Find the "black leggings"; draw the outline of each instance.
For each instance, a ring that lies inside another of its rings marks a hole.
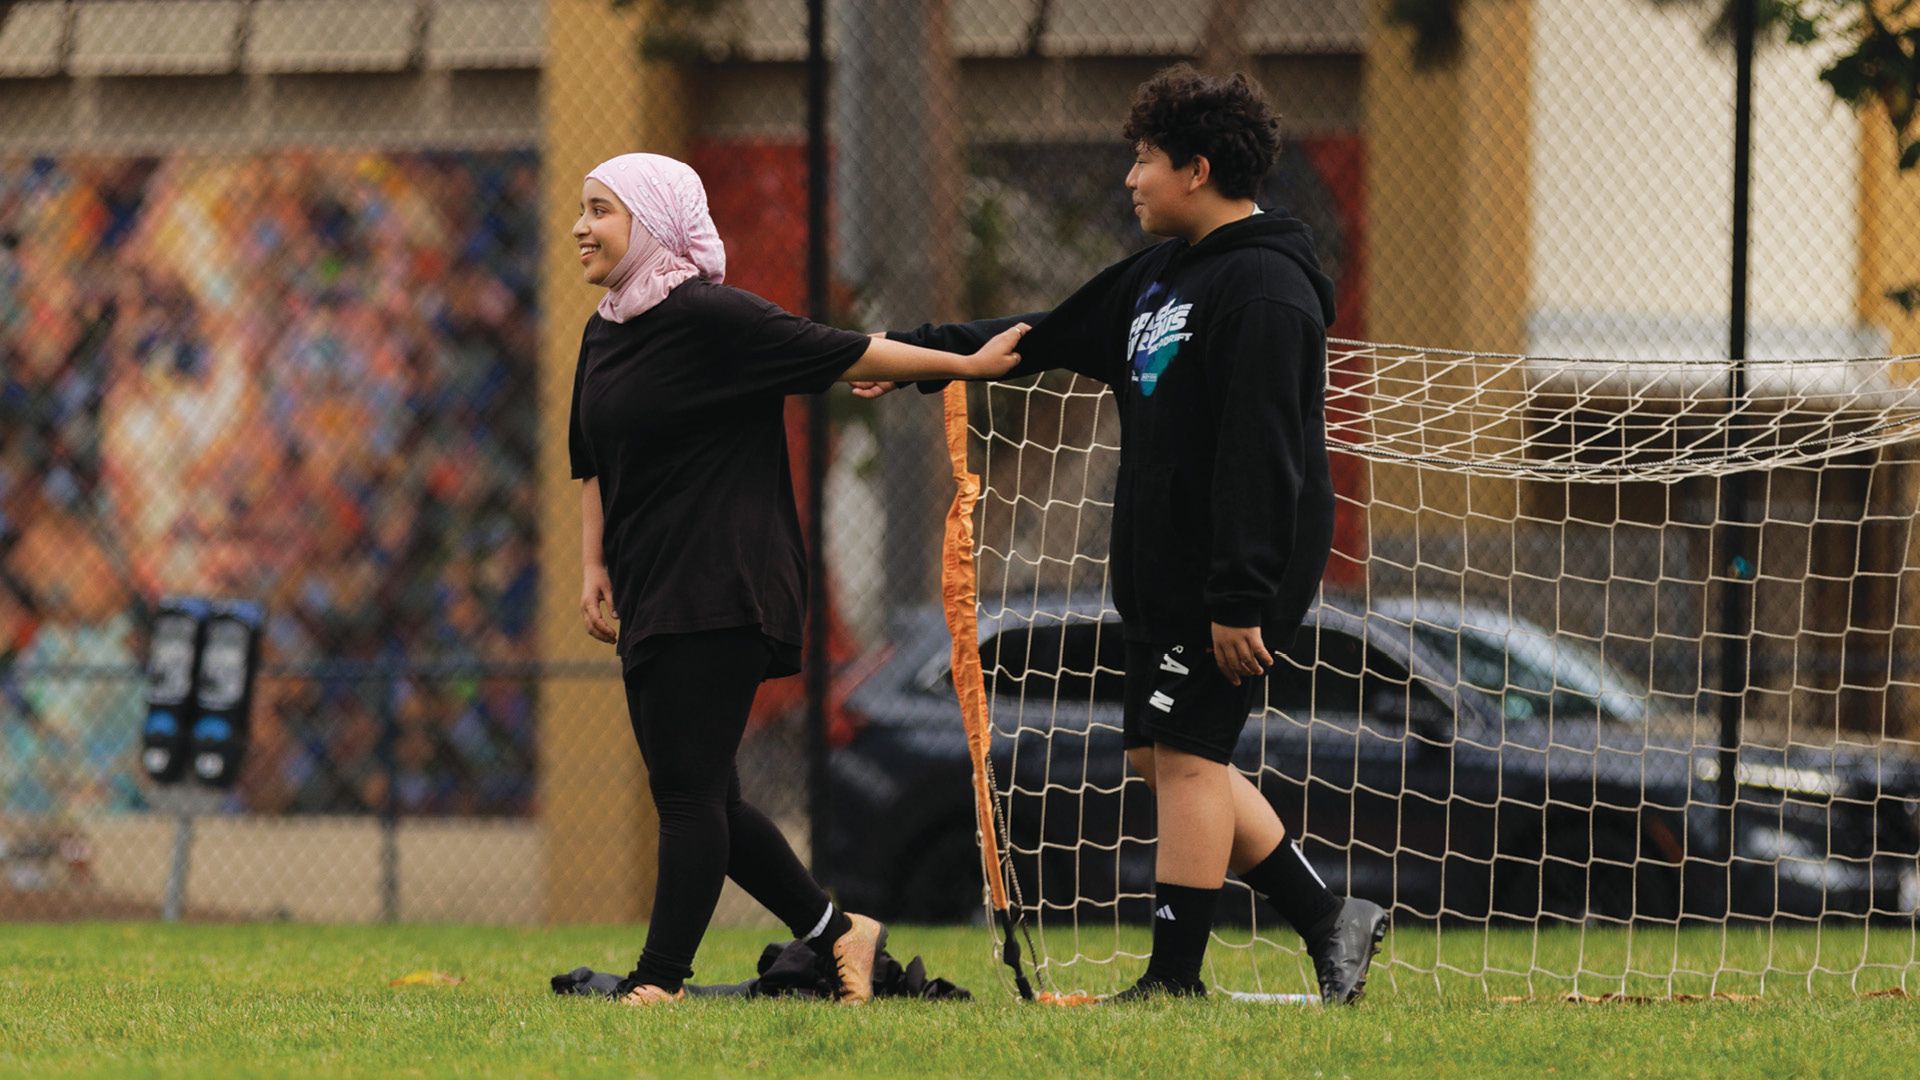
[[[810,934],[828,911],[829,899],[771,820],[741,797],[735,760],[756,691],[772,660],[772,649],[755,627],[656,637],[647,641],[648,655],[624,675],[631,722],[648,770],[649,784],[659,817],[658,871],[654,904],[644,950],[632,979],[674,991],[692,974],[692,962],[728,876],[784,922],[797,938]]]

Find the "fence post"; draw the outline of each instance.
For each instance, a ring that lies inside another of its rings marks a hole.
[[[394,713],[394,700],[401,678],[397,675],[379,684],[382,689],[379,713],[381,728],[378,750],[381,766],[385,773],[386,781],[380,816],[381,901],[382,921],[390,924],[399,921],[399,862],[397,839],[398,795],[397,745],[398,737],[397,723]]]
[[[1757,570],[1748,554],[1752,537],[1748,526],[1750,474],[1741,470],[1722,479],[1720,515],[1726,578],[1720,614],[1720,744],[1717,800],[1723,809],[1722,850],[1731,876],[1734,839],[1734,817],[1738,788],[1737,770],[1742,718],[1749,679],[1752,591],[1750,583]],[[1747,351],[1753,72],[1757,18],[1753,3],[1734,4],[1736,39],[1736,81],[1730,310],[1729,319],[1729,411],[1725,438],[1730,451],[1741,445],[1747,392]]]
[[[186,884],[190,866],[193,826],[193,814],[182,804],[176,815],[176,828],[167,889],[164,902],[163,921],[170,923],[180,922],[183,913]]]
[[[825,488],[829,451],[827,399],[822,394],[809,398],[808,425],[809,578],[811,582],[806,661],[806,700],[809,754],[809,846],[811,867],[816,880],[828,876],[827,823],[830,796],[827,781],[827,701],[831,661],[828,647],[830,594],[825,556]],[[827,105],[827,70],[824,45],[825,23],[824,0],[808,0],[807,121],[808,125],[808,240],[807,261],[809,318],[822,323],[830,319],[828,260],[828,149],[825,129]]]
[[[183,918],[190,875],[195,818],[217,812],[223,794],[188,783],[158,787],[152,794],[153,805],[162,812],[172,814],[175,819],[175,829],[165,896],[163,900],[162,920],[169,923],[179,922]]]

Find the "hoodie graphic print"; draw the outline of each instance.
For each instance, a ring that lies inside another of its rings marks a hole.
[[[1186,330],[1194,305],[1171,293],[1163,282],[1155,281],[1146,288],[1135,303],[1135,315],[1131,323],[1128,346],[1132,382],[1143,396],[1151,396],[1161,376],[1179,353],[1182,344],[1194,336]],[[1155,302],[1163,296],[1168,298],[1156,306]]]

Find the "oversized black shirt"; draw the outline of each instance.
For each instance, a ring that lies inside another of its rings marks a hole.
[[[575,376],[569,446],[573,478],[598,478],[604,519],[603,550],[620,621],[618,651],[631,664],[651,635],[756,626],[773,642],[796,646],[801,642],[807,590],[806,561],[792,486],[783,408],[785,395],[823,392],[865,353],[869,338],[810,322],[744,291],[695,279],[678,287],[656,306],[620,324],[593,315],[585,327]]]

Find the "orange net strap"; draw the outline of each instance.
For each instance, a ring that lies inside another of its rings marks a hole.
[[[944,388],[944,404],[947,444],[957,490],[947,517],[942,562],[942,594],[946,620],[952,639],[951,671],[969,747],[984,868],[994,911],[1006,912],[1008,903],[1003,877],[987,765],[989,741],[988,705],[978,647],[977,587],[974,557],[973,511],[982,490],[980,478],[968,469],[968,415],[965,384],[956,382]]]

